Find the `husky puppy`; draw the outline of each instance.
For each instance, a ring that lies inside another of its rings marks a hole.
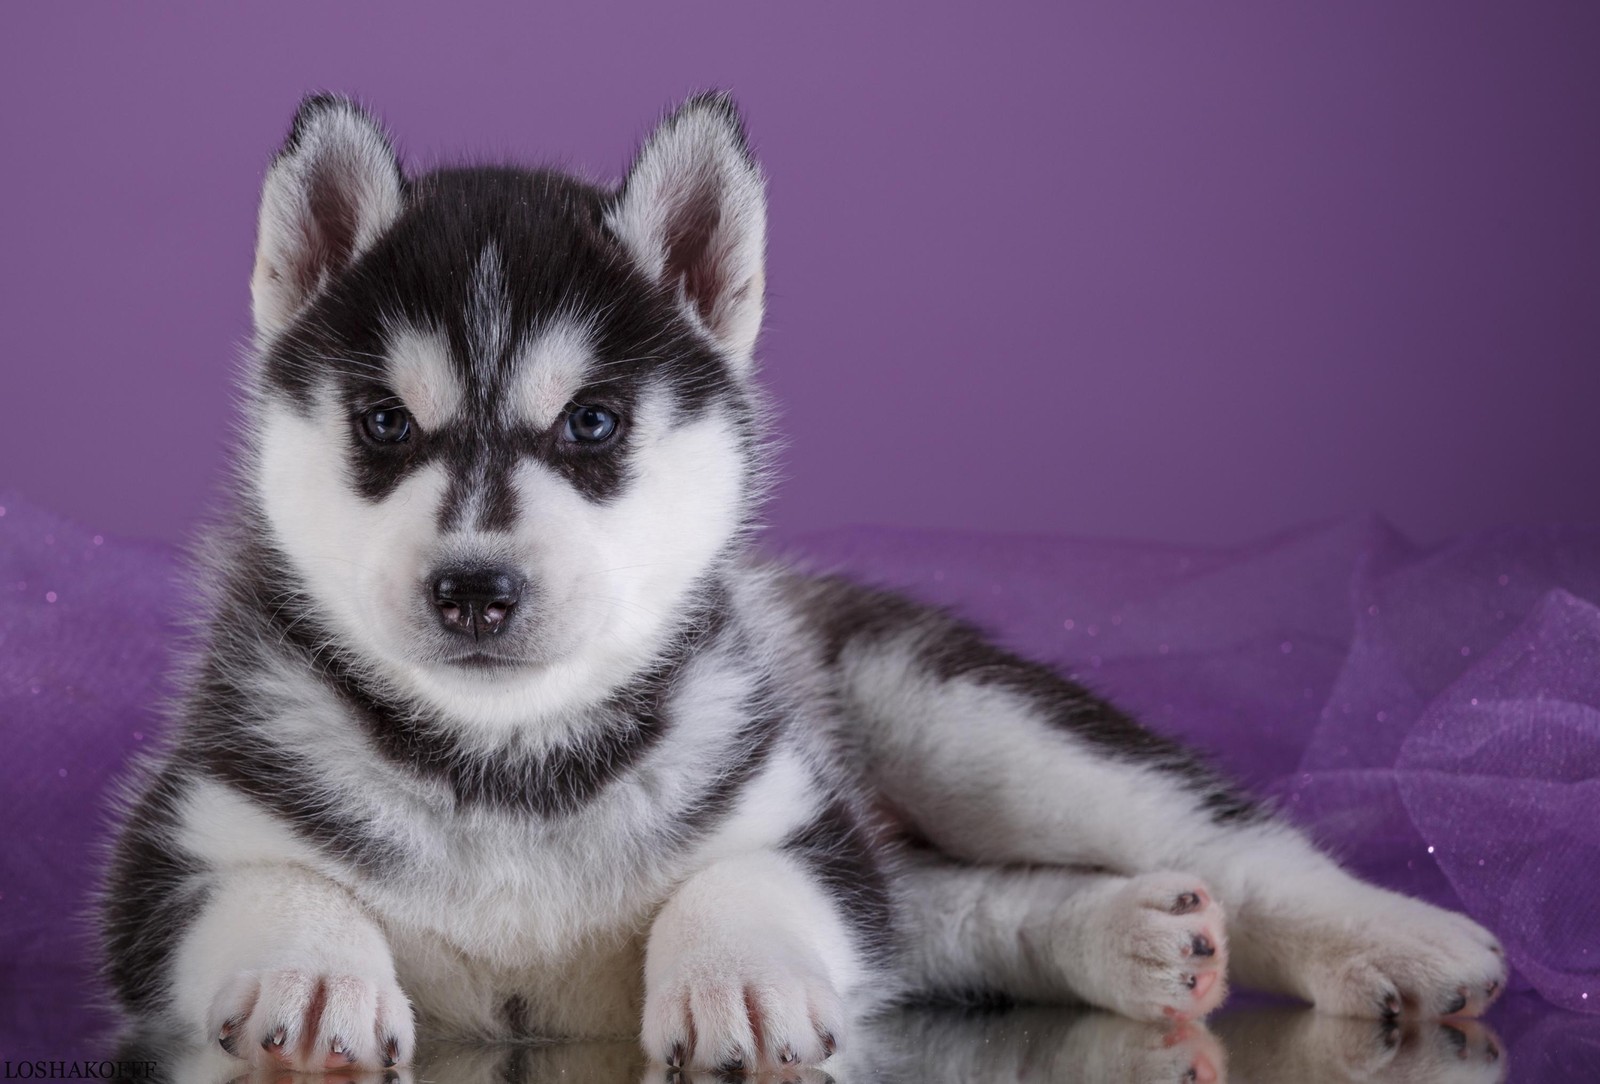
[[[346,99],[307,99],[265,178],[251,291],[255,331],[239,450],[237,503],[202,548],[196,645],[169,749],[141,773],[116,846],[102,911],[109,980],[128,1010],[262,1066],[309,1070],[396,1065],[412,1056],[415,1030],[466,1038],[640,1036],[647,1055],[673,1066],[747,1070],[828,1060],[862,1014],[895,999],[976,994],[1086,1002],[1144,1020],[1199,1018],[1221,1003],[1229,978],[1355,1016],[1478,1014],[1507,975],[1496,939],[1466,918],[1360,883],[1187,752],[1051,670],[1003,652],[955,617],[897,596],[764,563],[749,546],[767,474],[766,414],[753,359],[763,311],[765,193],[734,105],[718,94],[694,97],[659,125],[615,189],[544,169],[454,168],[408,176],[378,123]]]

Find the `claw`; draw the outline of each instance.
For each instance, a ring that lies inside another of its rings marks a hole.
[[[352,1064],[356,1061],[356,1057],[350,1050],[342,1037],[334,1036],[330,1039],[329,1049],[330,1057],[342,1057],[348,1064]]]
[[[233,1017],[223,1023],[219,1032],[218,1041],[222,1049],[230,1055],[237,1056],[237,1033],[242,1020],[238,1017]]]

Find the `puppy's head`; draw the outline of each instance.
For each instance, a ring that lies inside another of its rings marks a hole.
[[[764,192],[734,108],[724,96],[697,96],[667,118],[648,140],[619,188],[606,190],[556,172],[500,168],[447,169],[408,179],[382,129],[352,102],[322,95],[305,101],[265,181],[252,286],[256,339],[246,463],[257,505],[318,623],[404,691],[457,714],[492,721],[526,717],[599,693],[645,663],[751,516],[760,474],[759,406],[750,371],[763,308]]]

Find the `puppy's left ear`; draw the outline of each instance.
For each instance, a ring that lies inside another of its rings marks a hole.
[[[637,157],[606,220],[646,274],[676,293],[688,314],[742,367],[750,364],[764,309],[765,193],[763,179],[748,150],[742,120],[730,98],[719,92],[694,96],[658,126]]]
[[[273,161],[264,183],[259,217],[256,259],[251,281],[253,312],[258,339],[265,342],[285,329],[302,308],[392,225],[403,209],[405,183],[399,162],[384,131],[365,111],[345,97],[314,94],[299,105],[286,142]]]

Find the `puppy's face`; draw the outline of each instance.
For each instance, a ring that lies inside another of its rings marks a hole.
[[[604,191],[550,171],[444,170],[407,183],[376,126],[347,102],[319,98],[306,104],[267,181],[254,286],[259,348],[251,460],[260,508],[318,623],[409,695],[493,726],[603,694],[649,660],[711,566],[747,520],[759,468],[759,432],[748,369],[761,307],[761,187],[730,106],[718,98],[691,101],[651,137],[621,192]]]

